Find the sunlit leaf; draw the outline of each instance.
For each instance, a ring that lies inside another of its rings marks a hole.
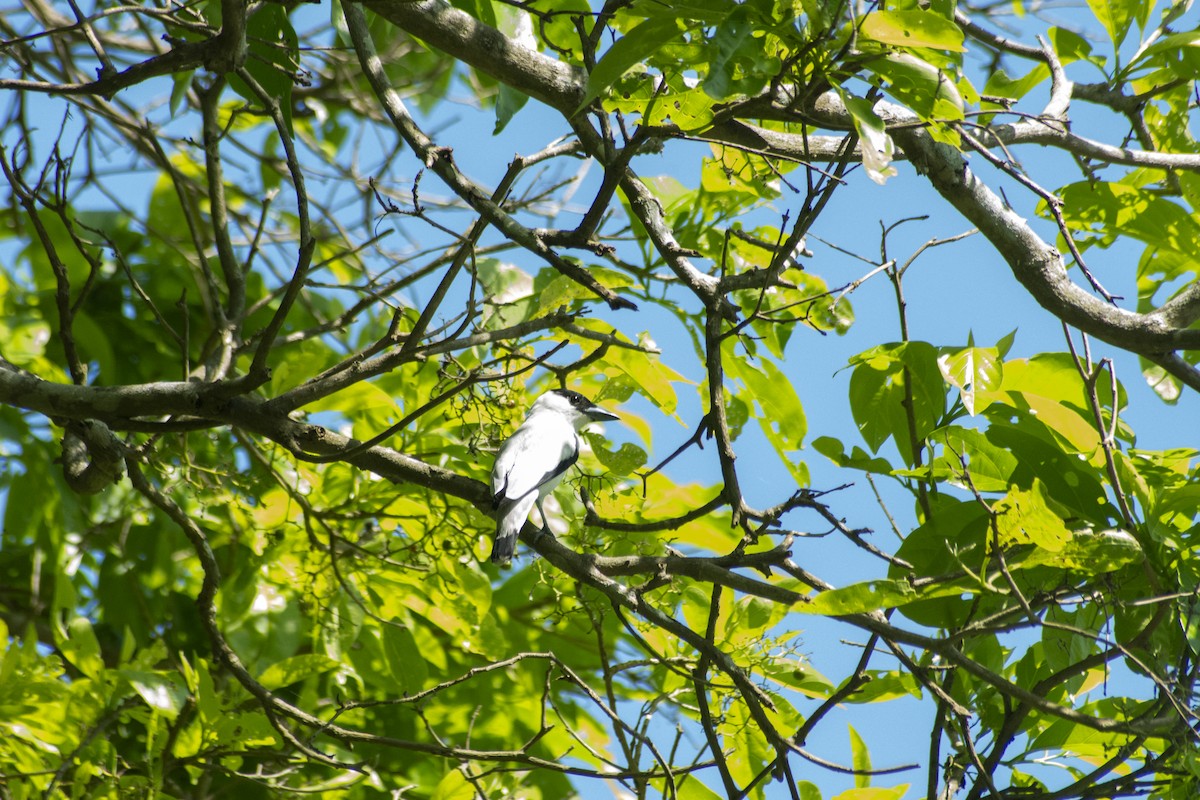
[[[148,705],[173,720],[182,709],[187,699],[187,691],[180,684],[178,678],[167,673],[158,673],[146,671],[120,670],[118,674],[126,679]]]
[[[854,778],[856,787],[860,789],[868,786],[870,782],[871,761],[866,744],[852,725],[848,729],[851,751],[851,760],[852,766],[856,773]]]
[[[902,47],[926,47],[954,51],[964,51],[963,33],[954,22],[934,12],[916,9],[903,11],[877,11],[867,14],[863,19],[860,29],[862,34],[876,41]]]
[[[1115,50],[1124,42],[1134,20],[1141,15],[1140,9],[1143,4],[1134,0],[1088,0],[1088,5],[1097,19],[1106,29]]]
[[[1194,256],[1200,246],[1200,223],[1180,205],[1146,190],[1120,183],[1102,182],[1081,182],[1068,185],[1059,190],[1064,218],[1071,228],[1091,234],[1087,239],[1106,247],[1114,241],[1117,234],[1134,238],[1153,246]]]
[[[644,62],[648,56],[663,45],[679,28],[675,19],[668,17],[655,17],[644,21],[623,35],[606,51],[589,74],[585,96],[580,108],[586,107],[590,102],[604,93],[627,71]]]
[[[84,616],[73,616],[63,625],[56,622],[55,631],[59,650],[68,661],[83,674],[94,679],[99,679],[104,668],[100,647],[92,625]]]
[[[813,448],[841,467],[845,467],[883,474],[890,474],[894,469],[884,458],[872,457],[856,445],[848,455],[845,451],[845,445],[839,440],[824,435],[813,440]]]
[[[917,592],[908,582],[900,580],[869,581],[822,592],[814,597],[810,602],[800,604],[796,609],[805,613],[828,615],[843,615],[869,612],[883,608],[895,607],[917,599]]]
[[[871,787],[863,787],[851,789],[834,796],[831,800],[901,800],[908,791],[909,784],[902,784],[893,788]]]
[[[982,410],[993,397],[992,391],[1000,385],[1002,372],[1002,364],[998,351],[994,348],[967,347],[956,351],[945,352],[938,357],[938,365],[945,380],[959,389],[963,403],[969,414],[974,415],[978,409]]]
[[[269,689],[275,690],[339,668],[339,662],[322,654],[311,653],[291,657],[270,666],[258,676],[259,682]]]
[[[1035,478],[1032,488],[1028,491],[1014,488],[992,507],[997,519],[1001,547],[1031,543],[1044,550],[1056,553],[1062,550],[1071,539],[1071,533],[1063,523],[1059,515],[1048,506],[1045,486]]]
[[[674,413],[678,401],[676,391],[673,384],[683,380],[683,376],[665,365],[656,355],[626,348],[614,347],[609,349],[603,361],[621,370],[631,379],[639,392],[668,414]]]
[[[934,349],[925,342],[912,342],[903,344],[891,344],[875,347],[851,359],[850,403],[855,420],[868,446],[875,452],[891,438],[906,460],[911,464],[913,456],[911,438],[923,439],[937,424],[944,412],[944,385]],[[911,393],[912,405],[906,400]]]
[[[727,361],[730,376],[744,383],[747,390],[744,399],[757,405],[760,410],[755,416],[763,432],[799,486],[808,486],[808,469],[798,457],[807,431],[807,421],[799,398],[793,385],[773,362],[759,359],[756,363],[740,360]]]
[[[965,488],[973,487],[980,492],[1006,491],[1011,483],[1013,473],[1017,467],[1017,459],[1012,453],[995,445],[982,432],[953,425],[934,431],[929,438],[930,442],[940,445],[941,451],[931,468],[935,477]]]

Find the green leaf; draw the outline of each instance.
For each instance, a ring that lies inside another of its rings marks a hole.
[[[1163,489],[1158,503],[1153,507],[1153,513],[1157,516],[1166,516],[1179,513],[1187,518],[1192,518],[1197,508],[1200,508],[1200,482],[1194,480],[1182,485],[1171,486]]]
[[[539,44],[534,32],[534,25],[528,11],[506,4],[498,4],[494,6],[491,0],[481,0],[478,7],[480,19],[487,24],[497,28],[507,37],[518,45],[534,51],[539,50]],[[501,82],[498,87],[495,110],[496,120],[493,135],[499,134],[517,113],[529,101],[529,96],[508,84]]]
[[[1139,8],[1145,4],[1140,0],[1088,0],[1088,5],[1097,19],[1109,34],[1114,50],[1118,49],[1127,36],[1133,21],[1138,15]]]
[[[1048,424],[1038,415],[995,404],[987,413],[991,423],[985,433],[988,441],[1012,453],[1017,463],[1010,480],[1014,485],[1026,488],[1032,486],[1034,480],[1040,480],[1057,503],[1070,508],[1074,516],[1103,525],[1118,512],[1107,500],[1102,474],[1090,463],[1079,458],[1076,449],[1063,441],[1060,431]]]
[[[604,437],[588,432],[583,432],[583,436],[588,442],[593,454],[597,459],[609,472],[620,476],[629,475],[646,464],[647,456],[645,450],[638,446],[628,442],[622,443],[616,451],[608,449]]]
[[[307,406],[308,412],[329,411],[338,411],[354,417],[371,410],[378,410],[389,412],[391,416],[399,416],[400,410],[393,396],[372,383],[362,381],[353,384],[334,394],[326,396]]]
[[[745,704],[735,704],[725,713],[724,734],[724,747],[737,754],[736,758],[730,759],[729,766],[735,780],[744,785],[754,778],[775,755],[774,751],[759,727],[753,723]],[[713,700],[719,700],[722,693],[716,693]]]
[[[894,788],[872,787],[862,787],[848,790],[835,796],[830,800],[900,800],[907,792],[909,784],[902,784]]]
[[[475,788],[458,769],[450,769],[440,780],[431,796],[431,800],[472,800],[476,795]]]
[[[1015,327],[1011,332],[1003,337],[996,343],[995,347],[1001,360],[1004,359],[1010,350],[1015,340],[1017,330]]]
[[[697,778],[689,775],[678,778],[676,797],[680,800],[720,800],[723,796],[716,793]],[[668,796],[664,786],[655,786],[662,792],[661,796]]]
[[[919,10],[900,11],[876,11],[864,16],[860,29],[862,35],[879,42],[906,48],[922,47],[959,52],[965,51],[963,31],[952,21],[931,11]]]
[[[1160,365],[1150,361],[1143,356],[1139,356],[1139,362],[1145,381],[1160,399],[1166,403],[1173,405],[1177,403],[1181,396],[1183,387],[1179,380]]]
[[[207,723],[214,723],[221,715],[220,702],[211,674],[209,662],[201,658],[196,658],[194,666],[183,658],[181,664],[181,670],[190,693],[194,696],[200,720]]]
[[[863,740],[852,725],[847,725],[851,749],[851,760],[852,766],[856,773],[854,777],[856,788],[866,788],[870,782],[871,763],[868,748]]]
[[[105,381],[121,381],[121,370],[127,367],[117,358],[113,345],[119,343],[110,339],[110,330],[89,314],[81,312],[74,317],[73,331],[79,346],[81,357],[88,361],[94,361],[99,367],[99,372]]]
[[[913,674],[902,671],[889,671],[869,670],[866,674],[867,682],[844,700],[848,703],[863,704],[885,702],[904,697],[921,698],[921,688]]]
[[[803,440],[807,432],[806,418],[794,385],[774,363],[761,358],[754,364],[749,359],[725,358],[726,373],[745,384],[746,391],[742,396],[743,401],[752,402],[761,409],[756,418],[764,434],[799,486],[806,486],[808,482],[808,468],[798,457],[798,452],[803,446]]]
[[[914,111],[925,120],[954,121],[963,119],[964,101],[955,84],[943,70],[910,53],[890,53],[882,58],[872,60],[869,64],[871,71],[884,80],[887,91]]]
[[[817,671],[810,663],[793,658],[768,656],[764,664],[755,667],[755,671],[786,687],[793,689],[808,697],[824,699],[830,696],[834,689],[829,679]]]
[[[1153,459],[1148,460],[1140,454],[1133,454],[1119,450],[1113,450],[1113,463],[1121,489],[1129,496],[1133,497],[1145,509],[1153,510],[1157,502],[1156,491],[1161,485],[1157,476]],[[1147,468],[1144,474],[1142,468]]]
[[[929,442],[940,445],[941,450],[931,467],[935,479],[947,481],[963,488],[974,486],[979,492],[1000,492],[1007,491],[1018,464],[1015,456],[1008,451],[995,445],[982,432],[956,426],[949,426],[938,430],[929,436]]]
[[[654,53],[674,38],[679,29],[676,18],[668,16],[648,18],[619,39],[605,52],[589,75],[584,99],[574,113],[576,114],[605,92],[629,70],[643,63]]]
[[[294,133],[292,122],[292,102],[293,76],[299,65],[299,46],[298,37],[282,5],[269,4],[259,8],[246,22],[246,37],[250,57],[246,59],[245,69],[271,98],[278,103],[289,133]],[[234,73],[228,75],[231,88],[257,107],[262,101],[244,80]]]
[[[713,99],[722,100],[734,93],[734,79],[735,57],[742,46],[750,38],[754,31],[749,22],[749,8],[744,5],[737,5],[732,10],[718,27],[709,45],[716,48],[716,55],[710,64],[708,73],[703,82],[703,90]]]
[[[1059,515],[1051,509],[1044,484],[1035,478],[1031,490],[1012,489],[1007,496],[993,505],[993,510],[997,515],[997,525],[1001,547],[1024,544],[1033,544],[1041,549],[1056,553],[1062,550],[1072,538],[1071,532],[1067,529]]]
[[[562,307],[569,309],[575,302],[594,296],[592,291],[566,275],[558,275],[537,294],[537,310],[539,314],[549,311],[554,311]]]
[[[193,76],[193,71],[186,71],[184,72],[177,72],[172,75],[173,86],[169,101],[169,111],[172,117],[175,116],[187,95],[188,90],[190,89]]]
[[[881,345],[866,351],[851,359],[850,403],[853,416],[868,446],[875,452],[891,438],[907,464],[913,465],[911,438],[922,440],[937,426],[944,412],[945,391],[934,348],[924,341]],[[911,387],[912,401],[911,415],[906,408],[906,386]]]
[[[101,657],[101,649],[90,621],[83,616],[72,616],[64,627],[56,618],[54,628],[58,648],[64,658],[83,674],[94,680],[100,680],[106,668]],[[70,581],[66,576],[60,576],[59,581]]]
[[[918,575],[933,576],[959,571],[968,565],[975,567],[985,562],[989,518],[982,505],[974,501],[957,501],[947,498],[941,501],[934,516],[911,532],[897,550],[895,555],[913,565],[913,571]],[[919,623],[933,627],[952,627],[970,601],[956,596],[933,596],[931,589],[923,589],[926,597],[903,607],[902,614]],[[894,565],[889,571],[893,578],[907,581],[908,570]]]
[[[1044,64],[1037,64],[1024,75],[1016,78],[1012,77],[1002,68],[994,71],[989,78],[983,90],[984,95],[1017,100],[1024,98],[1031,90],[1050,77],[1050,71],[1048,66]]]
[[[672,92],[653,105],[649,111],[645,123],[652,125],[661,124],[668,119],[684,131],[697,131],[707,127],[712,121],[715,115],[715,103],[703,87]]]
[[[496,115],[496,122],[493,131],[493,136],[501,133],[514,116],[527,104],[530,96],[502,82],[498,89],[495,111]]]
[[[258,679],[267,689],[276,690],[300,682],[308,678],[341,668],[340,663],[323,654],[310,653],[289,657],[270,666],[260,674]]]
[[[485,327],[492,330],[526,321],[535,316],[536,306],[533,295],[534,281],[530,274],[513,264],[495,259],[479,259],[476,272],[482,287],[490,301],[490,312],[484,317]],[[546,271],[553,271],[548,266]],[[412,319],[417,319],[414,312]]]
[[[150,707],[173,720],[183,708],[188,696],[186,688],[180,685],[178,676],[156,672],[122,669],[117,671],[118,675],[126,680]]]
[[[846,92],[839,91],[847,109],[851,114],[856,133],[861,141],[863,163],[869,178],[882,186],[888,178],[899,174],[890,164],[894,153],[894,144],[881,118],[875,112],[871,103],[861,98],[853,97]]]
[[[884,458],[872,457],[856,445],[850,454],[845,453],[844,444],[839,440],[832,437],[824,436],[813,440],[813,448],[841,467],[851,468],[879,474],[890,474],[894,471],[892,467]]]
[[[400,624],[387,624],[382,627],[382,638],[389,669],[398,682],[400,690],[405,694],[413,694],[422,690],[429,679],[428,666],[412,633],[407,626]]]
[[[871,580],[836,589],[825,591],[815,596],[811,601],[798,604],[795,609],[803,613],[836,616],[863,613],[903,605],[918,598],[917,592],[909,581],[902,579],[896,580]]]
[[[1071,610],[1059,605],[1051,605],[1046,614],[1046,626],[1042,628],[1043,653],[1047,664],[1054,671],[1062,670],[1088,656],[1098,649],[1096,636],[1107,621],[1107,614],[1100,603],[1084,603]],[[1068,629],[1077,629],[1086,633],[1077,633]]]
[[[365,612],[361,604],[343,595],[339,595],[337,602],[327,607],[320,629],[322,644],[327,655],[335,661],[340,661],[345,650],[353,646],[362,627]]]
[[[701,586],[689,583],[680,594],[679,611],[683,616],[684,621],[695,630],[705,630],[707,625],[711,607],[711,595]]]
[[[822,795],[818,787],[814,784],[808,781],[798,781],[797,786],[801,800],[822,800]]]
[[[1002,374],[1002,364],[997,348],[967,347],[942,353],[938,358],[938,365],[942,375],[947,382],[959,389],[964,406],[972,416],[987,406],[995,397],[993,391],[1000,385]]]
[[[1081,572],[1091,575],[1103,575],[1111,573],[1127,565],[1139,562],[1145,557],[1141,546],[1133,535],[1120,529],[1109,529],[1098,531],[1086,529],[1072,532],[1063,547],[1057,551],[1038,549],[1012,562],[1020,567],[1047,566]]]
[[[1099,58],[1094,58],[1091,54],[1091,45],[1086,39],[1070,29],[1056,26],[1048,29],[1047,36],[1060,60],[1064,65],[1081,60],[1089,60],[1097,62],[1102,66],[1104,61]]]
[[[1012,406],[1030,412],[1049,428],[1057,439],[1065,443],[1076,452],[1091,455],[1096,452],[1099,440],[1088,398],[1072,357],[1066,353],[1038,354],[1029,360],[1019,359],[1005,362],[1000,390],[1007,395],[1007,400]],[[1114,403],[1108,381],[1101,381],[1097,388],[1101,405],[1107,409]],[[1115,402],[1119,409],[1127,405],[1124,389],[1118,384],[1118,392]]]
[[[0,343],[7,358],[13,365],[29,367],[46,354],[46,344],[52,340],[50,326],[42,318],[31,318],[26,320],[11,319],[6,321],[0,321]]]
[[[568,276],[562,275],[553,270],[547,270],[540,273],[534,287],[538,300],[538,313],[557,310],[560,306],[571,307],[576,301],[594,298],[593,292]],[[620,289],[634,284],[633,280],[627,275],[597,264],[586,265],[586,270],[602,285],[610,289]],[[547,274],[555,276],[547,283],[542,285],[541,278]]]
[[[1089,235],[1089,241],[1105,248],[1115,242],[1118,235],[1131,237],[1157,248],[1170,250],[1187,255],[1194,266],[1195,253],[1200,252],[1200,222],[1181,206],[1150,191],[1121,183],[1099,182],[1079,182],[1063,187],[1058,194],[1063,201],[1062,213],[1069,227]],[[1038,213],[1048,216],[1042,203]]]
[[[678,399],[673,383],[685,380],[683,376],[666,366],[657,355],[627,348],[611,347],[601,362],[617,368],[633,381],[639,393],[646,397],[667,414],[674,414]]]
[[[1152,67],[1164,65],[1186,79],[1195,78],[1197,71],[1197,56],[1200,56],[1200,32],[1192,30],[1166,36],[1158,40],[1138,53],[1136,58],[1130,63],[1129,68],[1138,67]]]

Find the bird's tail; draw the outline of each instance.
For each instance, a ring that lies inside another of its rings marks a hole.
[[[508,565],[515,554],[516,544],[520,532],[536,499],[536,491],[513,502],[504,502],[499,506],[497,530],[490,558],[493,563],[502,566]]]
[[[502,566],[508,565],[515,553],[518,531],[508,531],[498,528],[490,556],[492,563]]]

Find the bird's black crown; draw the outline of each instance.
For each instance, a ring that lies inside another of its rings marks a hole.
[[[572,390],[564,389],[553,390],[557,394],[567,399],[574,408],[580,411],[585,411],[594,408],[594,404],[586,397],[580,393]]]

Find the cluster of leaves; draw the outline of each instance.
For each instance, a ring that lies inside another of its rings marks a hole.
[[[335,4],[319,25],[312,10],[228,0],[168,10],[101,5],[70,20],[47,8],[0,15],[18,77],[3,77],[5,203],[0,222],[0,433],[4,522],[0,553],[0,789],[11,798],[162,796],[570,796],[611,780],[636,796],[881,800],[906,796],[914,779],[873,768],[869,705],[907,702],[932,721],[921,752],[926,797],[1194,797],[1199,780],[1195,702],[1199,665],[1196,450],[1143,451],[1121,416],[1130,401],[1107,358],[1092,357],[1091,335],[1136,353],[1164,399],[1198,386],[1194,255],[1200,240],[1191,104],[1197,35],[1177,32],[1187,4],[1171,4],[1152,28],[1150,4],[1096,3],[1081,28],[1107,31],[1111,56],[1066,26],[1047,29],[1043,47],[1015,43],[948,3],[719,2],[504,2]],[[902,335],[879,334],[849,364],[849,404],[858,432],[809,431],[798,351],[855,324],[848,296],[878,274],[902,297],[906,268],[885,256],[839,287],[804,267],[805,241],[857,169],[885,188],[903,154],[971,221],[1047,311],[1078,327],[1066,352],[1013,357],[1011,336],[992,346],[938,346]],[[488,565],[490,455],[539,391],[564,384],[623,411],[632,442],[587,433],[587,454],[548,506],[553,537],[524,539],[539,556],[506,573]],[[502,177],[457,163],[445,107],[466,91],[497,133],[518,131],[534,97],[558,127],[520,129],[522,151]],[[852,525],[800,456],[806,441],[840,470],[902,498],[893,553]],[[1109,299],[1082,256],[1132,242],[1141,249],[1136,307],[1120,312],[1065,280],[1068,262]],[[821,675],[799,630],[818,616],[868,636],[836,676]],[[1097,142],[1064,125],[1071,93],[1122,118],[1136,141]],[[809,559],[809,533],[829,530],[840,558],[861,558],[865,580],[838,587]],[[1025,143],[1051,146],[1075,172],[1050,193],[1012,155]],[[995,169],[985,178],[1047,224],[1051,246],[964,164],[968,149]],[[807,749],[840,717],[853,725],[841,757]],[[787,487],[769,508],[753,507],[740,485],[750,475]],[[995,61],[982,91],[967,57],[974,47]],[[678,157],[670,175],[644,174],[662,150]],[[145,99],[170,74],[169,101]],[[1072,86],[1067,66],[1099,81]],[[1048,85],[1050,104],[1023,110]]]

